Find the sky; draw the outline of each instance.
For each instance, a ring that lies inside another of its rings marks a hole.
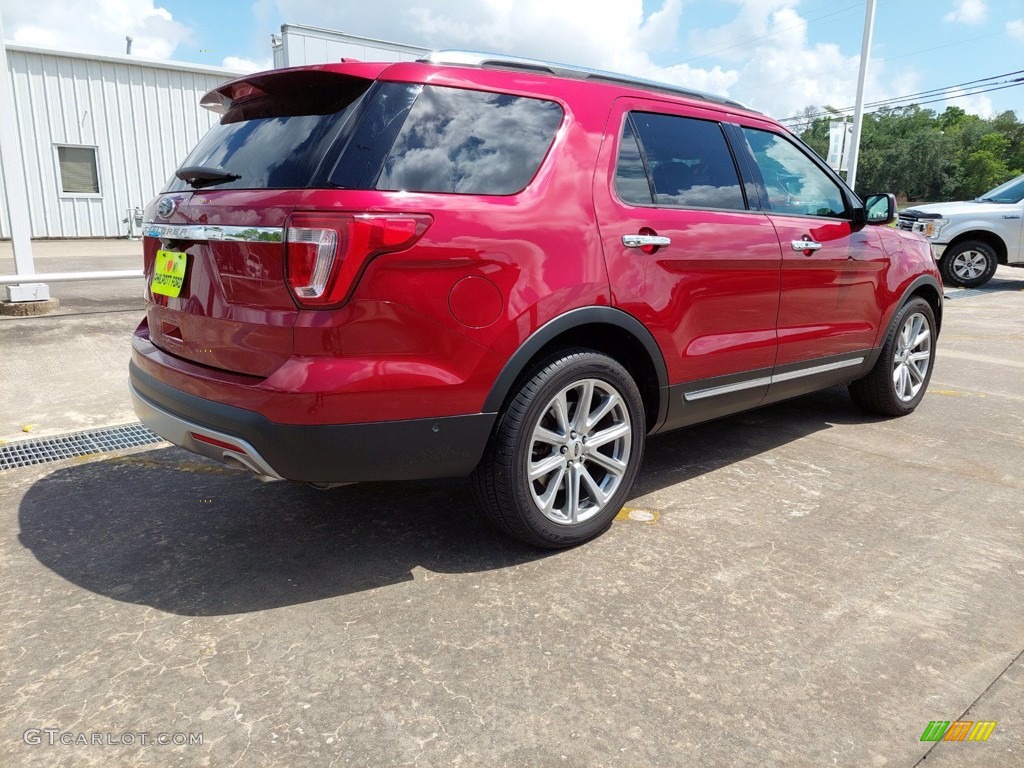
[[[846,108],[854,105],[866,3],[860,0],[423,0],[0,0],[0,14],[6,40],[49,47],[124,53],[126,34],[134,37],[133,55],[216,65],[248,71],[272,67],[270,39],[283,23],[302,24],[431,48],[462,48],[528,56],[641,76],[725,95],[782,120],[810,106]],[[1012,109],[1024,120],[1024,83],[985,94],[969,91],[1024,76],[1024,50],[1024,0],[877,0],[875,29],[866,90],[868,103],[925,92],[917,101],[939,99],[926,107],[940,111],[950,104],[985,117]],[[959,84],[1001,76],[965,89]]]

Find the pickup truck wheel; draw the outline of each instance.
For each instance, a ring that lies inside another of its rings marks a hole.
[[[945,284],[969,288],[977,288],[987,283],[993,276],[998,265],[998,258],[994,249],[986,243],[978,240],[963,241],[946,250],[940,262],[940,270]]]
[[[486,452],[473,477],[476,500],[484,513],[498,529],[531,545],[546,548],[565,548],[593,539],[608,528],[627,498],[641,464],[646,430],[643,403],[636,384],[626,370],[611,358],[590,350],[576,349],[560,352],[539,365],[531,377],[525,381],[500,416]]]
[[[887,335],[882,351],[874,367],[868,375],[850,384],[849,391],[854,401],[865,410],[889,416],[904,416],[915,410],[923,398],[930,380],[935,358],[936,325],[932,308],[924,299],[916,296],[899,309]]]

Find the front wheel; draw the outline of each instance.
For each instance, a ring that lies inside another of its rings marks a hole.
[[[936,352],[936,324],[933,310],[926,300],[915,296],[899,309],[888,333],[880,355],[874,367],[868,375],[852,383],[848,388],[855,402],[866,410],[890,416],[908,415],[917,407],[923,398],[930,380]]]
[[[579,349],[558,353],[540,365],[504,409],[480,466],[474,472],[474,488],[479,506],[496,527],[521,541],[544,548],[561,548],[583,543],[606,530],[626,500],[642,461],[645,427],[643,402],[636,385],[627,371],[611,358],[589,350]]]
[[[998,257],[994,249],[984,241],[970,240],[958,244],[946,250],[940,262],[940,270],[945,284],[969,288],[977,288],[987,283],[995,273],[998,266]]]

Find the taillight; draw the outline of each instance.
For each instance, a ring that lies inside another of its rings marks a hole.
[[[287,261],[289,284],[298,299],[318,299],[324,295],[338,251],[338,232],[332,229],[303,226],[290,226],[287,233]]]
[[[286,226],[285,249],[286,280],[295,298],[301,306],[316,307],[336,306],[347,298],[367,263],[376,256],[405,249],[418,240],[432,223],[432,216],[417,214],[348,214],[326,215],[300,213],[291,215]]]

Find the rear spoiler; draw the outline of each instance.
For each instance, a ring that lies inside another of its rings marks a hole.
[[[244,76],[221,85],[205,94],[200,101],[200,107],[224,116],[232,107],[279,93],[284,94],[305,88],[321,88],[336,85],[339,77],[374,80],[393,63],[377,62],[372,63],[347,61],[345,63],[317,65],[265,71]]]

